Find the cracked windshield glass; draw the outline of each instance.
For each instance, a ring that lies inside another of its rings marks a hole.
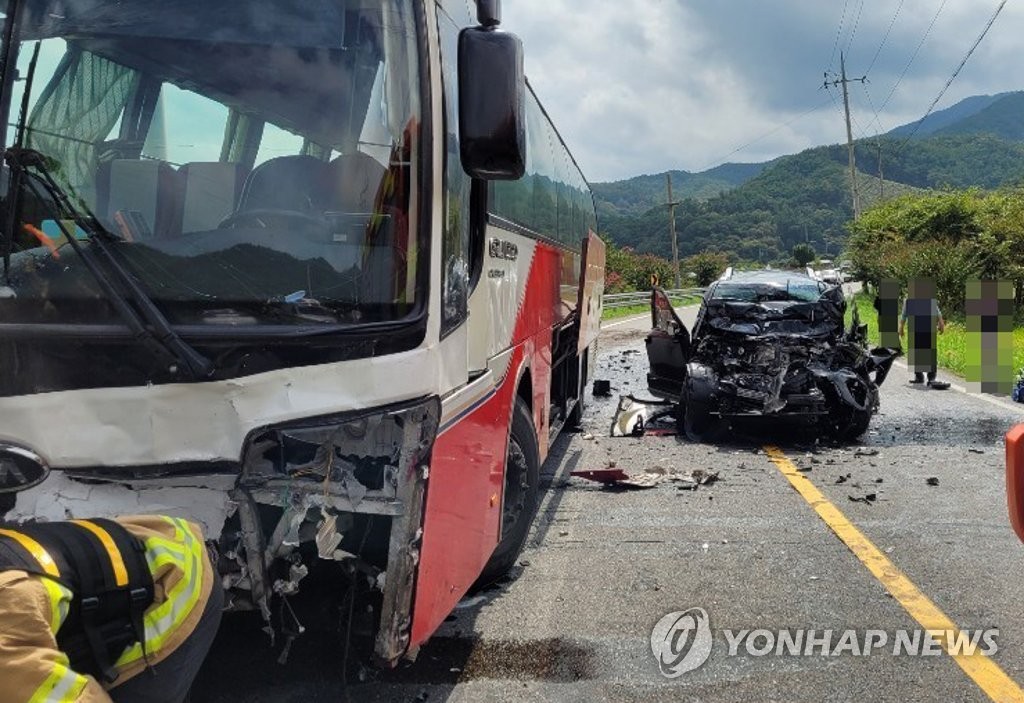
[[[177,324],[334,323],[347,325],[400,319],[409,313],[416,299],[417,238],[410,203],[419,152],[419,68],[411,9],[390,0],[338,3],[251,2],[236,6],[197,2],[152,3],[79,0],[19,1],[20,21],[12,27],[5,98],[7,162],[24,168],[4,171],[5,224],[0,315],[5,322],[85,324],[120,321],[98,278],[112,266],[124,267],[170,321]],[[110,260],[94,263],[98,240],[104,241]]]

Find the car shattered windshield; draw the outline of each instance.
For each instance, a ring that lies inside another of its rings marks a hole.
[[[418,250],[410,204],[419,153],[419,74],[413,11],[397,0],[303,1],[230,3],[177,0],[156,4],[129,0],[114,4],[91,0],[27,0],[7,6],[6,16],[18,11],[4,84],[5,147],[20,146],[41,154],[46,168],[75,209],[74,215],[55,207],[37,187],[10,188],[11,175],[5,167],[1,185],[4,268],[0,282],[0,317],[4,322],[93,324],[118,321],[108,297],[67,240],[74,236],[84,248],[94,246],[80,219],[94,217],[116,256],[171,322],[179,324],[331,323],[344,324],[391,321],[407,316],[415,305]]]
[[[713,301],[730,301],[754,303],[779,302],[815,302],[821,297],[822,287],[815,281],[786,280],[772,283],[752,282],[728,282],[720,283],[716,288],[712,297]]]

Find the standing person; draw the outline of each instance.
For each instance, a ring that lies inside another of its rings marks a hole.
[[[97,519],[39,523],[0,530],[0,700],[90,703],[179,703],[184,700],[211,645],[222,615],[223,593],[198,526],[182,519],[159,516],[140,516],[109,520]]]
[[[948,383],[936,380],[937,370],[937,332],[940,334],[945,332],[945,323],[937,302],[934,280],[926,279],[915,279],[910,282],[899,325],[898,333],[901,339],[909,326],[908,345],[908,363],[914,376],[910,383],[917,384],[924,383],[926,374],[928,387],[937,390],[944,390],[950,388]]]

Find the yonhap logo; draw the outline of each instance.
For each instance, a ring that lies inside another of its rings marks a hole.
[[[698,668],[707,660],[711,652],[713,639],[708,614],[701,608],[697,607],[684,611],[669,613],[659,620],[653,629],[650,640],[652,653],[657,660],[662,675],[671,679]]]

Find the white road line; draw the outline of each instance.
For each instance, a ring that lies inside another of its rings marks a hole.
[[[650,313],[646,313],[633,317],[627,318],[622,320],[607,324],[602,324],[601,327],[602,330],[636,321],[641,319],[650,317]]]
[[[1024,415],[1024,405],[1000,398],[984,394],[971,392],[965,387],[955,383],[951,383],[950,389],[980,400],[987,402],[997,407],[1010,410]],[[901,361],[895,361],[894,365],[899,367],[909,372],[909,369],[906,363]]]

